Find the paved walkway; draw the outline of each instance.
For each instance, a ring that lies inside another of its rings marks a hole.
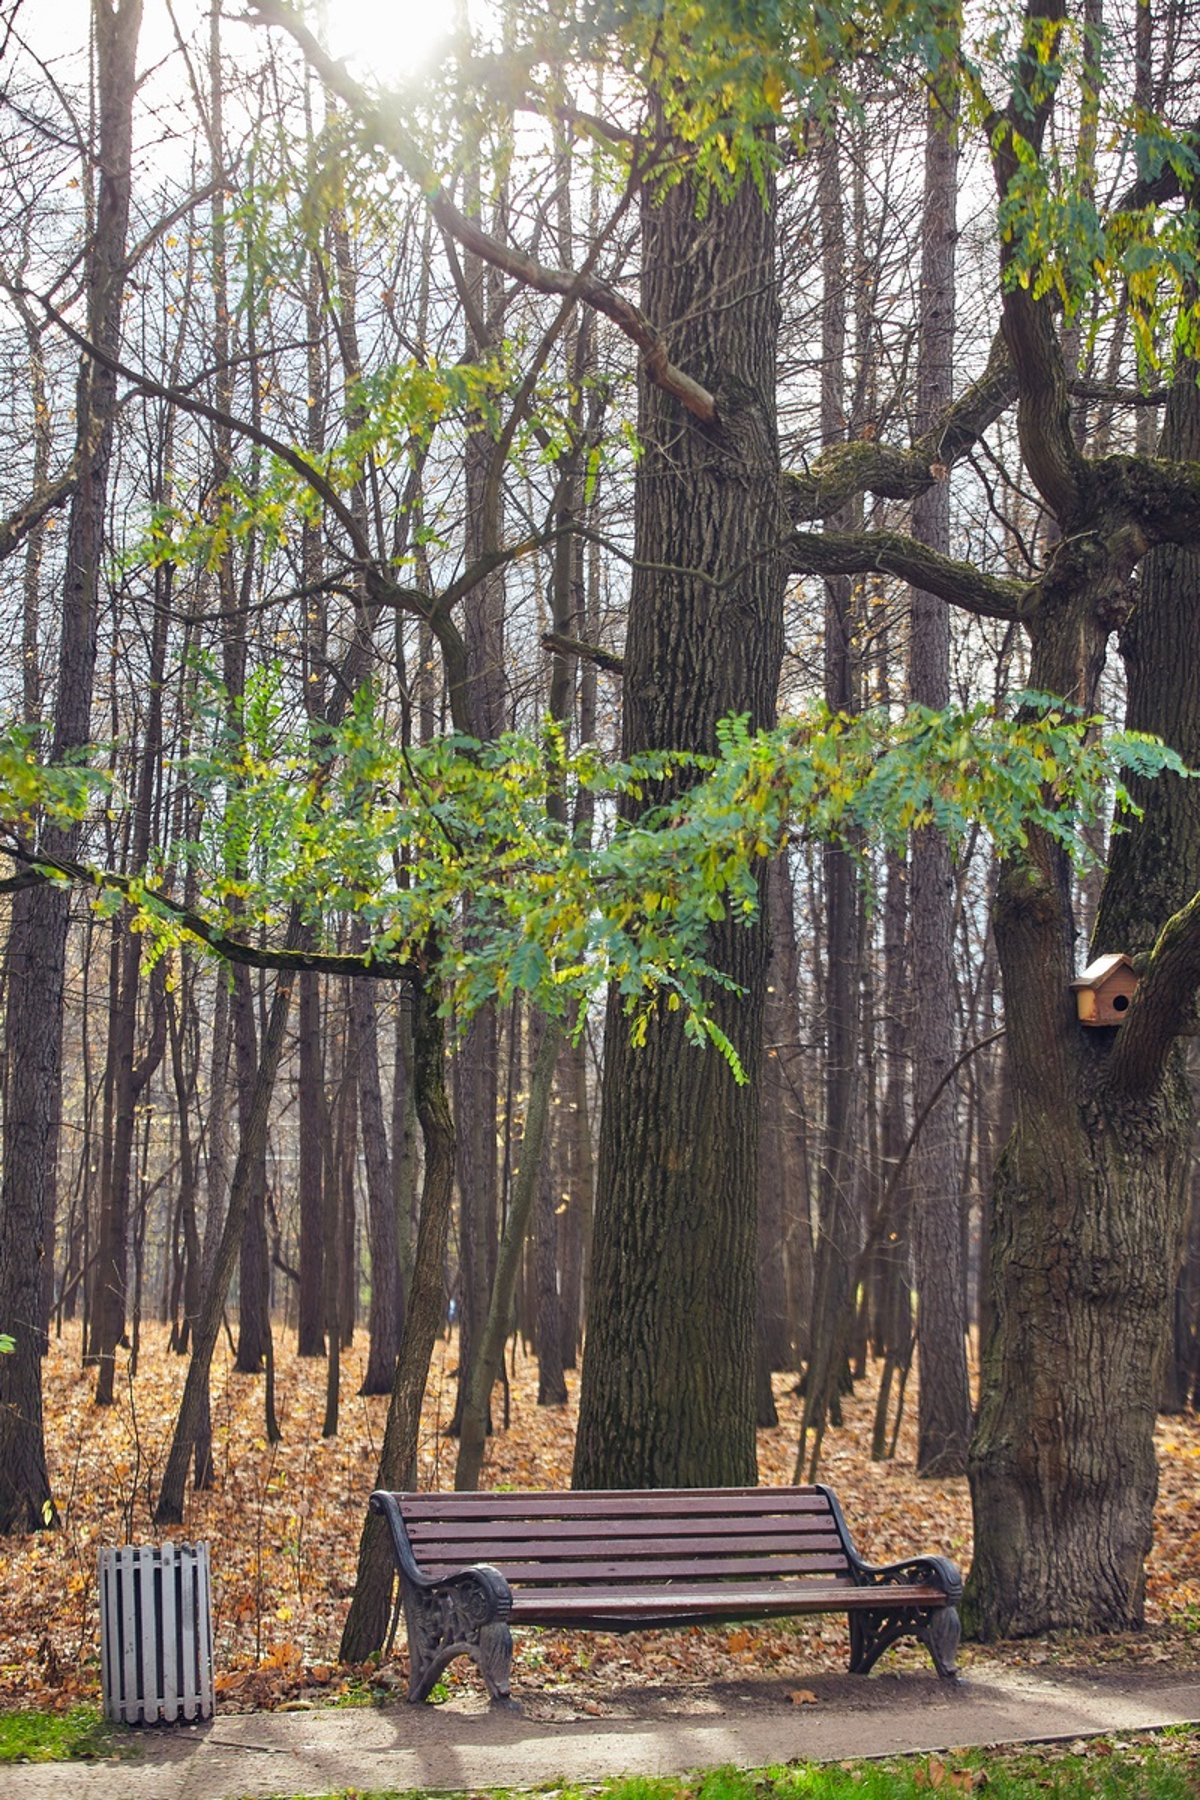
[[[231,1800],[245,1796],[321,1795],[347,1788],[451,1791],[590,1780],[625,1774],[677,1774],[724,1764],[749,1766],[1079,1738],[1200,1721],[1200,1677],[1122,1670],[1089,1673],[1005,1668],[976,1662],[956,1687],[920,1673],[876,1674],[869,1679],[813,1675],[789,1702],[787,1685],[773,1680],[649,1694],[590,1715],[550,1696],[527,1700],[526,1716],[489,1712],[482,1700],[463,1698],[442,1707],[337,1709],[221,1716],[206,1726],[162,1728],[137,1733],[137,1760],[117,1763],[8,1767],[0,1774],[2,1800]]]

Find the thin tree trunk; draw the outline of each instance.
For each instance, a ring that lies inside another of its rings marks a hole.
[[[500,1248],[481,1345],[464,1405],[455,1476],[455,1490],[475,1491],[484,1456],[491,1391],[502,1372],[504,1340],[507,1334],[524,1244],[533,1214],[556,1059],[563,1032],[556,1021],[545,1022],[530,1078],[519,1164]]]
[[[849,1278],[859,1233],[856,1157],[858,1106],[858,1033],[857,978],[861,902],[854,859],[848,850],[832,844],[822,850],[826,928],[824,1031],[824,1132],[816,1195],[818,1238],[814,1277],[811,1352],[807,1373],[798,1472],[811,1438],[810,1480],[814,1477],[827,1419],[840,1423],[840,1393],[847,1371],[848,1313],[853,1301]],[[830,130],[819,148],[818,201],[821,224],[824,289],[822,320],[822,438],[826,446],[840,441],[846,433],[844,374],[846,327],[846,256],[842,193],[842,163],[836,131]],[[826,582],[825,631],[825,700],[834,711],[857,711],[859,683],[852,617],[852,594],[850,580],[838,576]]]
[[[972,1424],[966,1357],[966,1296],[955,1087],[947,1083],[925,1121],[912,1155],[913,1239],[918,1302],[918,1474],[932,1478],[965,1473]],[[913,1004],[910,1012],[914,1111],[919,1114],[955,1060],[957,1031],[953,950],[954,880],[949,845],[931,826],[914,834],[910,882],[913,955]],[[918,354],[918,431],[927,430],[953,396],[957,147],[954,96],[944,82],[927,121]],[[913,702],[937,709],[949,703],[949,608],[944,600],[914,590],[911,599],[910,695]],[[945,556],[950,552],[949,481],[941,479],[913,503],[913,536]]]
[[[61,1101],[62,1017],[69,894],[47,884],[14,895],[10,933],[6,1031],[10,1070],[0,1201],[0,1317],[15,1340],[15,1352],[0,1359],[0,1533],[38,1529],[57,1523],[45,1462],[40,1356],[48,1338],[43,1247],[53,1240]],[[86,359],[81,366],[76,397],[77,441],[82,463],[68,523],[55,722],[48,758],[55,763],[90,740],[99,592],[116,388],[115,375]],[[100,171],[95,228],[83,268],[89,338],[114,355],[119,347],[131,181],[132,118],[141,0],[93,6],[99,113],[97,164]],[[47,849],[71,856],[77,844],[74,833],[47,832]]]
[[[351,1035],[358,1085],[367,1191],[370,1276],[369,1356],[360,1393],[367,1394],[390,1393],[399,1347],[402,1320],[396,1195],[385,1125],[378,1048],[378,1013],[372,983],[358,980],[350,985]]]
[[[378,1488],[399,1489],[415,1485],[420,1417],[433,1350],[443,1317],[444,1269],[454,1178],[453,1125],[444,1083],[444,1052],[439,989],[433,983],[415,988],[413,1027],[413,1081],[424,1146],[424,1182],[412,1285],[376,1479]],[[361,1535],[355,1589],[338,1652],[343,1661],[359,1663],[383,1647],[387,1633],[394,1565],[386,1521],[368,1513]]]
[[[552,1069],[547,1117],[538,1162],[535,1233],[536,1334],[539,1375],[537,1403],[541,1406],[565,1406],[568,1397],[562,1362],[563,1327],[558,1264],[558,1222],[559,1188],[555,1181],[555,1140],[562,1126]],[[561,1045],[561,1033],[556,1033],[555,1066],[558,1062],[557,1047]],[[528,1152],[523,1141],[522,1161]],[[538,1029],[546,1030],[544,1021]]]
[[[269,1249],[267,1240],[265,1208],[266,1173],[264,1136],[248,1193],[240,1254],[238,1315],[239,1321],[235,1366],[241,1373],[258,1374],[265,1368],[269,1327]],[[249,970],[241,965],[234,970],[233,1012],[234,1042],[237,1071],[239,1129],[244,1142],[249,1135],[252,1109],[258,1088],[257,1073],[260,1063],[257,1042],[255,991]]]
[[[244,1228],[266,1143],[271,1099],[286,1033],[293,983],[292,976],[279,976],[261,1049],[232,1180],[230,1198],[213,1270],[196,1327],[193,1351],[155,1511],[156,1524],[182,1524],[185,1480],[195,1438],[206,1408],[211,1361],[221,1326],[226,1300],[244,1235]],[[289,930],[289,942],[295,942],[295,933]]]
[[[326,1128],[323,1058],[321,1038],[321,999],[320,978],[309,973],[299,976],[299,1032],[298,1117],[299,1147],[298,1182],[300,1225],[298,1319],[298,1354],[307,1358],[325,1354],[323,1293],[325,1241],[322,1216],[323,1135]]]

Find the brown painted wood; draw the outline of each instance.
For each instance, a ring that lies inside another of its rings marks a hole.
[[[665,1517],[659,1514],[618,1519],[576,1519],[546,1520],[501,1519],[489,1522],[448,1520],[406,1520],[412,1541],[457,1543],[505,1540],[535,1536],[562,1543],[574,1538],[614,1539],[631,1543],[642,1537],[661,1537],[665,1528],[690,1537],[725,1536],[733,1525],[739,1533],[765,1539],[775,1535],[802,1536],[805,1541],[839,1543],[838,1533],[830,1522],[814,1518],[803,1522],[784,1516],[774,1515],[761,1519],[750,1516]]]
[[[498,1567],[513,1588],[513,1617],[530,1621],[669,1620],[879,1607],[879,1589],[854,1582],[850,1548],[827,1495],[818,1489],[754,1489],[418,1494],[402,1496],[401,1506],[409,1539],[423,1575],[438,1580],[477,1562]],[[939,1589],[915,1583],[903,1587],[903,1605],[939,1605],[945,1598]]]
[[[654,1596],[663,1582],[689,1588],[688,1610],[711,1603],[727,1608],[728,1600],[707,1601],[715,1582],[770,1580],[776,1606],[780,1605],[779,1583],[802,1576],[818,1580],[824,1593],[831,1577],[849,1575],[850,1566],[839,1528],[825,1494],[809,1489],[743,1489],[551,1494],[542,1493],[405,1496],[402,1506],[413,1552],[426,1575],[439,1578],[474,1562],[491,1562],[524,1595],[531,1589],[589,1592],[594,1612],[597,1586],[623,1592],[633,1580],[650,1588],[649,1610],[662,1605]],[[571,1601],[552,1601],[554,1616],[569,1616]]]
[[[789,1516],[806,1513],[832,1516],[823,1497],[808,1490],[655,1490],[648,1493],[621,1492],[574,1494],[531,1493],[404,1495],[402,1506],[406,1521],[463,1519],[633,1517],[704,1516]]]
[[[631,1541],[624,1545],[612,1540],[579,1539],[536,1541],[527,1537],[482,1539],[469,1542],[411,1540],[422,1566],[446,1562],[460,1568],[471,1561],[486,1560],[481,1551],[488,1548],[492,1562],[517,1561],[551,1565],[600,1560],[616,1560],[641,1569],[644,1562],[665,1559],[701,1566],[707,1561],[730,1554],[763,1562],[783,1556],[800,1559],[814,1570],[827,1565],[846,1566],[846,1557],[835,1540],[805,1541],[726,1536],[701,1539],[661,1533]]]
[[[556,1585],[566,1582],[599,1582],[607,1584],[633,1579],[652,1583],[665,1581],[710,1582],[717,1577],[791,1576],[843,1572],[848,1566],[845,1559],[827,1559],[814,1568],[812,1559],[779,1555],[769,1557],[716,1557],[687,1560],[667,1559],[637,1562],[624,1558],[584,1562],[541,1559],[526,1562],[516,1559],[497,1558],[494,1552],[489,1560],[500,1569],[512,1585]],[[464,1566],[456,1560],[422,1560],[422,1570],[432,1576],[444,1576]]]
[[[856,1555],[835,1497],[829,1490],[711,1489],[519,1494],[374,1494],[371,1505],[389,1518],[405,1596],[411,1648],[416,1631],[411,1699],[423,1700],[446,1657],[464,1649],[476,1657],[493,1698],[507,1698],[512,1622],[624,1632],[650,1627],[840,1611],[850,1616],[852,1670],[865,1672],[896,1637],[913,1634],[927,1644],[940,1675],[953,1676],[960,1580],[953,1565],[934,1555],[874,1570]],[[469,1635],[466,1595],[488,1615],[476,1638]],[[447,1650],[443,1641],[447,1620],[461,1618],[465,1641]]]
[[[779,1617],[783,1615],[880,1608],[880,1590],[843,1582],[772,1581],[671,1587],[521,1589],[514,1591],[511,1621],[538,1623],[636,1620],[643,1627],[654,1622],[715,1618]],[[903,1606],[936,1606],[944,1603],[944,1592],[931,1586],[917,1585],[900,1590]]]
[[[846,1546],[826,1495],[811,1489],[742,1489],[550,1494],[465,1494],[403,1497],[402,1508],[413,1551],[425,1573],[437,1578],[474,1562],[492,1562],[518,1588],[576,1587],[585,1582],[620,1588],[630,1583],[712,1583],[716,1580],[845,1576],[850,1570]]]

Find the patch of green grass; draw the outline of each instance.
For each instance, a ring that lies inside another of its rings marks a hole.
[[[350,1709],[394,1705],[398,1697],[394,1684],[372,1682],[369,1678],[352,1678],[334,1694],[314,1697],[313,1706],[334,1709]],[[445,1704],[451,1697],[450,1687],[445,1680],[438,1680],[426,1699],[430,1705]]]
[[[23,1709],[0,1712],[0,1763],[74,1761],[128,1753],[130,1742],[106,1721],[98,1708],[80,1704],[60,1713]]]
[[[1009,1752],[976,1751],[838,1764],[796,1764],[756,1770],[723,1767],[691,1779],[635,1777],[584,1787],[575,1786],[536,1790],[543,1800],[960,1800],[977,1792],[987,1800],[1196,1800],[1200,1792],[1200,1729],[1175,1726],[1159,1733],[1094,1740],[1078,1751],[1048,1744]],[[304,1800],[433,1800],[432,1792],[390,1789],[341,1791]],[[531,1790],[507,1789],[475,1794],[471,1800],[513,1800]]]

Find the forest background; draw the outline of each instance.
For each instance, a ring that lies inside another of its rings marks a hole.
[[[339,1433],[342,1351],[366,1327],[362,1392],[390,1395],[378,1477],[401,1486],[416,1464],[422,1396],[449,1297],[457,1318],[457,1481],[477,1481],[509,1329],[536,1351],[539,1405],[558,1408],[583,1354],[573,1480],[588,1487],[754,1481],[757,1431],[776,1424],[772,1373],[804,1371],[794,1473],[817,1469],[854,1378],[879,1365],[872,1453],[886,1458],[918,1353],[917,1471],[932,1480],[970,1473],[975,1532],[968,1620],[981,1635],[1140,1623],[1156,1486],[1154,1416],[1197,1395],[1197,1228],[1189,1038],[1200,971],[1196,576],[1196,28],[1183,5],[831,8],[755,4],[463,12],[419,68],[335,61],[321,23],[264,0],[242,18],[96,0],[75,43],[48,41],[40,11],[4,9],[3,282],[6,603],[4,1164],[0,1202],[0,1528],[30,1534],[62,1522],[47,1459],[41,1366],[50,1332],[84,1355],[100,1407],[136,1395],[144,1325],[161,1323],[187,1374],[163,1467],[139,1471],[159,1526],[182,1519],[188,1480],[214,1482],[211,1362],[224,1329],[277,1437],[276,1336],[324,1364],[324,1416],[289,1428]],[[1092,952],[1130,955],[1139,989],[1120,1028],[1081,1027],[1070,980]],[[383,1545],[368,1527],[342,1651],[359,1660],[387,1630]]]

